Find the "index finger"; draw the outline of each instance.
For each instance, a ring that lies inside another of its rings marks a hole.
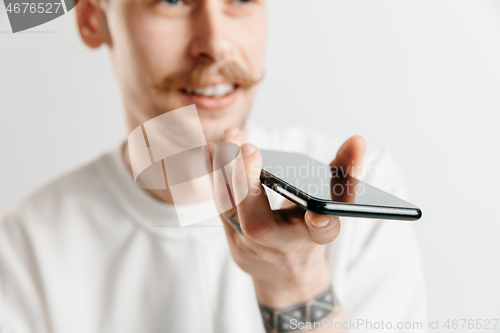
[[[241,151],[244,163],[235,165],[232,179],[235,197],[237,204],[237,209],[239,221],[244,235],[258,243],[268,243],[272,241],[274,234],[273,232],[278,226],[271,208],[266,194],[260,179],[260,175],[262,167],[262,157],[258,148],[250,144],[245,144],[241,146]],[[249,189],[247,193],[241,190],[245,188]]]

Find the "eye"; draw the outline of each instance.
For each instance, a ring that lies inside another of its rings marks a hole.
[[[161,0],[165,3],[169,5],[178,5],[182,3],[184,1],[180,0]]]

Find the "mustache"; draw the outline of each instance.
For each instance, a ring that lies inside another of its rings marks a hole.
[[[263,75],[259,78],[254,77],[235,62],[229,62],[216,68],[210,65],[199,63],[187,70],[179,71],[168,76],[159,84],[154,86],[157,91],[170,91],[193,86],[201,83],[215,73],[223,77],[227,80],[235,83],[240,87],[245,88],[249,88],[259,83],[263,79]]]

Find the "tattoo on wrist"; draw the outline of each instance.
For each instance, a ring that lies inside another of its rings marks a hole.
[[[291,328],[291,322],[312,323],[314,328],[314,323],[317,322],[326,317],[333,317],[340,308],[333,292],[331,284],[326,290],[317,296],[305,302],[288,307],[279,309],[271,308],[267,306],[260,304],[259,305],[265,328],[267,333],[278,333],[296,331],[301,331]]]
[[[234,213],[229,216],[223,215],[224,219],[235,229],[238,233],[243,234],[241,227],[239,223],[237,213]]]

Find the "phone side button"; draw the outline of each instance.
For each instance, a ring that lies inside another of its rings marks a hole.
[[[283,188],[276,184],[273,184],[272,189],[291,201],[305,208],[307,207],[307,202],[294,194],[289,192]]]

